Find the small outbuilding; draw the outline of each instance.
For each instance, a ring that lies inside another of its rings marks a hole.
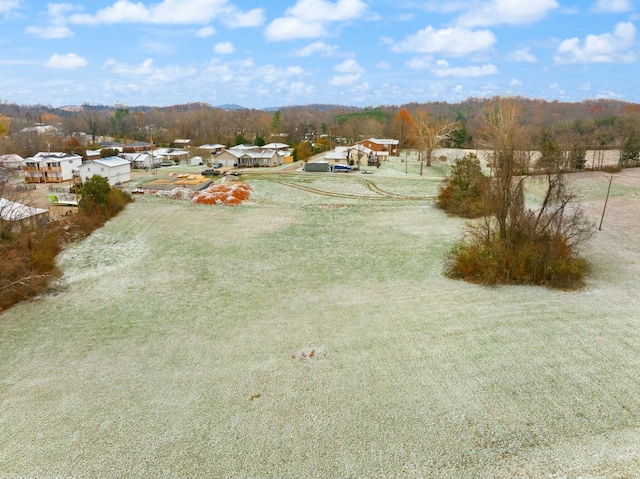
[[[8,224],[13,232],[25,228],[30,228],[43,227],[48,223],[49,217],[49,210],[41,208],[32,207],[13,201],[4,198],[0,198],[0,218],[3,228]]]

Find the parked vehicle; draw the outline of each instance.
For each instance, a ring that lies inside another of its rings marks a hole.
[[[333,165],[332,171],[337,172],[350,172],[352,171],[352,167],[348,165],[336,164],[337,165]]]
[[[214,169],[207,169],[201,172],[202,177],[203,176],[218,176],[222,173],[218,170]]]

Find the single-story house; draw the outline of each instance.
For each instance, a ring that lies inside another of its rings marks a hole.
[[[113,141],[104,141],[100,143],[100,147],[103,149],[116,149],[122,152],[123,146],[121,143]]]
[[[86,158],[86,159],[90,161],[100,159],[100,150],[87,150],[89,149],[85,150]]]
[[[3,222],[10,222],[12,232],[24,228],[34,228],[46,225],[49,219],[49,210],[41,208],[32,207],[13,201],[4,198],[0,198],[0,217]]]
[[[189,139],[176,139],[173,141],[173,145],[175,148],[179,148],[186,149],[190,148],[191,140]]]
[[[24,160],[20,155],[14,154],[0,154],[0,168],[20,169]]]
[[[40,152],[35,155],[24,160],[22,164],[22,167],[26,183],[59,183],[73,179],[74,173],[82,164],[82,157],[78,155],[59,152]]]
[[[328,161],[337,162],[344,161],[348,163],[348,159],[349,147],[337,147],[333,150],[324,153],[324,159]]]
[[[154,146],[153,143],[146,142],[142,141],[137,141],[127,144],[122,145],[123,147],[123,151],[131,152],[131,151],[135,152],[139,152],[146,151],[150,149]]]
[[[254,147],[250,149],[236,149],[235,147],[226,150],[216,155],[216,161],[226,166],[249,167],[270,167],[277,166],[283,163],[283,158],[275,150],[265,149]]]
[[[378,156],[386,159],[390,156],[399,156],[399,140],[389,139],[382,139],[370,138],[368,139],[359,141],[358,144],[375,151]]]
[[[263,146],[262,148],[275,150],[278,151],[288,151],[290,147],[291,146],[283,143],[279,143],[275,142],[276,143],[270,143]]]
[[[205,144],[200,146],[199,145],[198,149],[209,151],[212,156],[216,155],[225,149],[225,145],[219,144]]]
[[[118,157],[109,157],[98,160],[87,162],[81,165],[79,169],[81,179],[85,181],[96,175],[102,176],[107,178],[111,186],[130,181],[131,164],[128,160]]]
[[[159,148],[153,151],[153,155],[167,161],[175,162],[179,162],[187,159],[189,155],[188,151],[182,149],[168,148]]]
[[[162,163],[162,157],[158,157],[154,156],[151,152],[141,152],[137,153],[122,153],[118,156],[123,158],[131,163],[131,167],[135,169],[144,169],[159,168]]]

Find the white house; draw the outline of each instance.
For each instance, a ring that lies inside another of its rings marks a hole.
[[[216,155],[217,154],[225,149],[225,145],[219,144],[205,144],[198,147],[200,149],[209,151],[212,156]]]
[[[153,151],[153,156],[162,158],[165,161],[177,162],[177,163],[188,158],[189,152],[183,149],[167,148],[159,148]]]
[[[131,163],[132,168],[137,169],[146,169],[157,168],[161,166],[162,162],[162,157],[155,156],[149,151],[144,152],[134,153],[123,153],[118,156],[125,159]]]
[[[82,157],[78,155],[58,152],[40,152],[32,157],[25,159],[22,164],[24,174],[26,183],[59,183],[73,179],[74,172],[82,165]]]
[[[20,155],[14,154],[0,154],[0,168],[8,168],[17,169],[21,168],[24,160]]]
[[[46,225],[49,218],[49,210],[41,208],[32,207],[16,202],[4,198],[0,198],[0,220],[8,225],[12,231],[27,227],[33,228]]]
[[[216,161],[222,163],[226,166],[249,167],[271,167],[280,165],[283,161],[282,157],[275,150],[265,149],[255,147],[251,149],[236,149],[235,147],[226,150],[216,155]]]
[[[130,181],[131,163],[125,159],[117,157],[109,157],[84,163],[79,168],[80,178],[85,181],[96,175],[102,176],[107,178],[111,186]]]

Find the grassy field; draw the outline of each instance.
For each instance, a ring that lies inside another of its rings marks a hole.
[[[605,221],[584,252],[594,268],[585,290],[564,292],[535,287],[487,288],[447,279],[442,275],[443,255],[460,236],[465,222],[444,216],[433,204],[442,164],[422,176],[404,174],[400,162],[369,174],[248,175],[253,191],[250,201],[237,207],[203,206],[151,196],[139,197],[126,211],[86,240],[67,249],[60,260],[64,273],[58,292],[15,307],[0,316],[0,477],[106,477],[434,477],[581,477],[632,478],[640,472],[640,243],[640,173],[629,170],[615,179]],[[599,222],[608,179],[600,173],[587,173],[572,180],[586,211]]]

